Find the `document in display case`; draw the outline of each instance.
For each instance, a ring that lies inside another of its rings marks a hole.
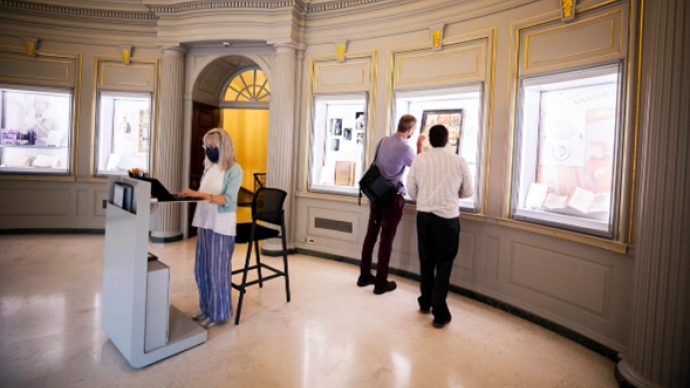
[[[72,119],[72,90],[46,89],[9,88],[0,88],[0,124],[0,174],[43,175],[69,175],[70,171]]]

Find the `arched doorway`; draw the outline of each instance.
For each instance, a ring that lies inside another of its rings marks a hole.
[[[198,190],[203,172],[205,155],[201,146],[204,134],[209,130],[216,127],[224,128],[231,136],[235,150],[235,157],[244,170],[244,177],[240,191],[238,212],[238,222],[251,221],[251,198],[260,185],[265,185],[268,138],[270,89],[267,76],[261,68],[252,60],[242,56],[229,56],[216,59],[204,68],[195,81],[192,94],[193,103],[192,110],[189,181],[192,189]],[[195,206],[191,203],[188,214],[188,233],[190,237],[196,234],[196,229],[191,227]]]

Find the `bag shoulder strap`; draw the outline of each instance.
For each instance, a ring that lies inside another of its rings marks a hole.
[[[375,157],[372,163],[372,165],[375,164],[378,154],[379,151],[382,145],[382,143],[385,138],[382,138],[377,145],[375,153]]]

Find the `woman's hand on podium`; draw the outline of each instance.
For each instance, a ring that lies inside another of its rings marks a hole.
[[[191,189],[186,189],[184,190],[178,194],[178,197],[183,198],[188,198],[186,197],[193,198],[203,198],[205,194],[203,194]]]

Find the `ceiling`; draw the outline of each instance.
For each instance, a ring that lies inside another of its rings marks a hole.
[[[146,12],[149,10],[146,4],[151,5],[166,5],[186,3],[191,3],[202,2],[198,0],[31,0],[31,2],[36,3],[78,8],[84,8],[106,10],[128,11],[135,12]],[[302,0],[303,3],[310,4],[319,4],[333,2],[333,0]],[[213,2],[218,0],[209,0]]]

